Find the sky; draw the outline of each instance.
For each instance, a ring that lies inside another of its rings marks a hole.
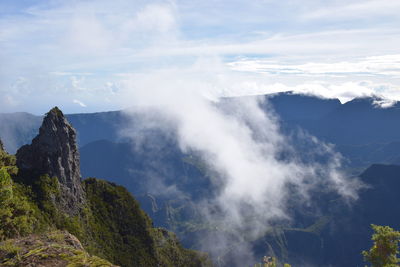
[[[286,209],[287,200],[297,198],[293,190],[297,190],[299,202],[307,204],[309,193],[316,188],[331,188],[347,198],[357,199],[358,180],[348,181],[341,171],[341,156],[331,147],[304,133],[304,142],[310,155],[328,157],[327,164],[313,162],[313,157],[301,159],[291,145],[291,140],[281,133],[278,120],[273,113],[261,108],[259,98],[245,98],[232,101],[225,110],[209,100],[217,101],[220,97],[264,94],[291,90],[297,92],[331,98],[336,97],[345,102],[355,97],[376,94],[393,100],[400,99],[400,0],[352,0],[299,0],[278,1],[266,0],[171,0],[167,1],[115,0],[41,0],[0,0],[0,112],[26,111],[35,114],[43,114],[56,105],[66,113],[91,112],[122,109],[142,116],[146,128],[167,127],[176,138],[179,148],[185,153],[197,152],[210,169],[218,174],[215,182],[219,190],[215,197],[204,202],[204,218],[218,220],[226,227],[237,230],[250,229],[251,235],[263,233],[273,219],[289,219]],[[123,127],[141,128],[134,121]],[[158,119],[146,118],[155,109]],[[214,248],[217,240],[211,240],[205,247]],[[138,143],[136,133],[127,132],[134,141]],[[221,214],[215,214],[216,206],[221,208]],[[231,243],[225,243],[223,249],[231,248]]]
[[[400,0],[296,0],[279,1],[267,0],[194,0],[190,1],[176,0],[165,1],[117,0],[76,1],[72,0],[0,0],[0,112],[25,111],[41,115],[57,104],[66,113],[89,112],[114,110],[136,105],[132,91],[145,89],[156,84],[169,87],[179,83],[179,88],[195,86],[204,97],[215,100],[222,96],[233,96],[271,93],[289,90],[331,98],[339,98],[343,103],[359,96],[377,95],[393,100],[400,100]]]

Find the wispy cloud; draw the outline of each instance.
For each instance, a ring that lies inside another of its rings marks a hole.
[[[86,107],[88,106],[84,103],[76,99],[75,100],[74,98],[73,103],[77,104],[82,107]]]
[[[396,1],[316,1],[312,0],[304,1],[231,1],[132,1],[118,0],[111,3],[105,0],[93,1],[48,1],[19,3],[7,0],[1,3],[3,11],[0,15],[0,57],[3,63],[0,69],[0,90],[11,99],[19,99],[18,103],[2,106],[3,111],[27,109],[40,113],[46,111],[28,103],[24,96],[45,93],[53,103],[75,112],[76,105],[69,105],[75,98],[90,104],[91,110],[118,108],[110,105],[124,74],[138,73],[145,74],[168,68],[189,68],[200,58],[218,58],[230,64],[228,68],[248,72],[248,75],[233,73],[231,79],[237,81],[215,90],[238,94],[238,75],[242,84],[258,83],[259,88],[277,83],[295,86],[312,83],[317,79],[333,87],[339,83],[360,83],[370,80],[375,83],[383,83],[382,79],[364,77],[380,75],[385,76],[385,82],[392,89],[400,85],[396,55],[400,54],[399,6]],[[68,76],[78,78],[81,87],[88,90],[76,90],[74,83]],[[22,76],[26,81],[24,86],[15,84]],[[114,84],[114,90],[109,91],[108,83]],[[331,78],[344,75],[337,82]],[[289,75],[290,82],[282,82]],[[306,81],[305,75],[313,76]]]
[[[139,116],[143,120],[139,127],[136,119],[132,125],[125,125],[139,131],[140,126],[145,128],[166,130],[174,136],[182,152],[199,156],[213,174],[210,190],[215,191],[215,196],[204,200],[197,205],[206,224],[216,225],[228,233],[235,233],[236,237],[243,235],[248,240],[262,235],[277,220],[291,220],[287,202],[294,199],[299,203],[306,203],[309,199],[309,192],[321,186],[339,193],[346,198],[356,198],[359,184],[355,180],[351,181],[340,173],[341,156],[333,151],[331,146],[321,143],[315,138],[305,135],[299,138],[307,142],[310,154],[323,155],[329,159],[326,164],[316,162],[312,160],[302,160],[294,150],[289,139],[281,133],[277,118],[271,110],[266,109],[262,98],[244,98],[221,102],[217,105],[211,101],[214,84],[224,85],[224,74],[226,69],[217,67],[223,65],[217,61],[201,61],[190,68],[155,71],[150,74],[126,76],[123,85],[123,96],[120,100],[135,107],[126,111],[128,115]],[[233,245],[216,234],[203,239],[205,250],[223,256]],[[235,266],[246,266],[251,259],[249,255],[245,261],[241,261],[245,253],[242,249],[234,258]],[[131,131],[124,132],[137,143],[142,137]],[[155,116],[146,116],[149,111],[154,112]],[[207,72],[214,73],[214,81]],[[286,154],[285,159],[281,158],[282,153]]]
[[[386,0],[370,0],[366,1],[335,1],[333,5],[328,2],[326,6],[317,8],[318,9],[306,13],[301,16],[303,18],[317,20],[315,19],[334,20],[341,20],[346,19],[351,20],[362,19],[366,19],[366,20],[377,17],[391,17],[397,19],[398,15],[397,11],[400,9],[400,4],[398,1]]]
[[[310,62],[302,64],[285,64],[276,60],[248,59],[244,59],[234,62],[227,63],[233,70],[275,74],[284,74],[311,75],[319,77],[324,76],[351,76],[356,76],[360,75],[367,76],[374,76],[383,75],[389,78],[400,76],[400,55],[386,55],[384,56],[374,56],[365,58],[351,62],[347,61],[331,62]]]

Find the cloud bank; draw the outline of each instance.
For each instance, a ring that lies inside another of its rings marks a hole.
[[[358,181],[346,179],[340,171],[341,157],[328,145],[321,143],[313,137],[307,136],[300,137],[310,143],[308,149],[316,158],[321,155],[328,158],[323,162],[302,159],[291,145],[291,140],[280,132],[279,125],[272,110],[264,109],[268,104],[264,98],[248,97],[213,102],[209,94],[216,81],[208,79],[207,71],[202,72],[198,69],[205,70],[202,62],[190,69],[161,71],[144,77],[133,76],[125,80],[125,94],[124,101],[135,107],[128,115],[145,118],[148,111],[159,113],[141,126],[171,131],[175,135],[182,152],[189,154],[194,153],[200,156],[214,175],[212,180],[217,194],[212,198],[203,200],[200,205],[205,222],[213,224],[227,232],[233,232],[248,239],[259,237],[277,220],[290,220],[291,216],[287,209],[288,202],[295,199],[299,203],[308,203],[311,191],[322,188],[337,192],[347,199],[357,198]],[[212,248],[216,254],[226,252],[232,244],[217,235],[203,241],[204,249],[208,251]],[[240,258],[244,257],[246,262],[251,256],[251,250],[243,243],[246,252],[238,253],[237,266],[243,263]],[[221,80],[224,80],[224,71],[215,67],[208,70]],[[129,136],[137,143],[138,135]],[[135,128],[137,124],[129,126]]]
[[[0,3],[0,57],[3,63],[0,69],[1,112],[26,111],[42,114],[53,105],[57,105],[67,112],[87,112],[124,108],[117,101],[121,96],[120,90],[126,76],[134,74],[146,75],[154,71],[189,68],[201,58],[219,57],[230,71],[228,78],[213,85],[222,96],[233,95],[259,94],[288,89],[313,92],[326,97],[341,97],[342,101],[347,101],[346,95],[380,94],[391,99],[400,99],[398,59],[400,43],[399,19],[400,5],[394,1],[387,0],[349,1],[303,1],[279,2],[259,0],[253,1],[165,1],[117,0],[112,3],[104,0],[92,1],[71,1],[47,0],[38,2],[5,0]],[[88,107],[75,104],[73,99],[78,99]],[[223,88],[217,88],[222,82]]]

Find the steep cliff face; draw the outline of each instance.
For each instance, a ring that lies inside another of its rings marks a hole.
[[[115,266],[101,258],[122,266],[199,267],[208,267],[213,265],[205,254],[183,248],[174,234],[162,229],[154,228],[151,219],[146,215],[132,195],[124,188],[108,182],[92,178],[81,181],[79,155],[75,139],[76,133],[58,108],[53,108],[45,117],[38,136],[34,138],[31,144],[21,147],[16,154],[17,158],[0,149],[0,266]],[[48,233],[48,229],[56,229],[69,232],[82,242],[69,242],[73,237],[64,233]]]
[[[59,203],[64,211],[70,214],[77,214],[85,199],[80,179],[81,179],[79,154],[76,142],[76,131],[68,122],[61,111],[56,107],[47,113],[40,128],[38,136],[35,137],[30,145],[25,145],[18,150],[16,155],[17,159],[17,165],[22,174],[29,174],[31,180],[43,175],[58,178],[60,189],[60,193]]]

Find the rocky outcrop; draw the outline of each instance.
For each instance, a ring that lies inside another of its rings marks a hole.
[[[22,146],[17,152],[17,165],[21,172],[29,174],[29,179],[34,179],[42,175],[48,175],[51,177],[57,177],[60,185],[60,194],[59,203],[64,212],[74,215],[77,214],[85,200],[85,196],[81,184],[80,161],[79,153],[76,141],[76,131],[68,122],[61,111],[56,107],[47,113],[39,130],[39,134],[33,139],[31,144]]]

